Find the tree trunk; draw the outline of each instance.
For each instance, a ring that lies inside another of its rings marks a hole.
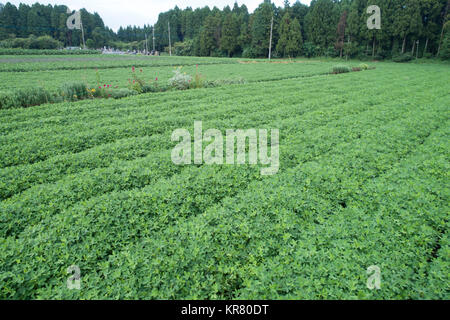
[[[445,11],[443,24],[440,38],[439,45],[437,53],[437,56],[439,56],[441,47],[442,41],[444,35],[445,25],[447,19],[447,15],[450,4],[450,0],[447,3],[446,9]]]
[[[420,40],[418,40],[417,43],[416,55],[416,59],[418,59],[419,50],[420,44]]]
[[[414,56],[414,52],[416,43],[415,39],[413,42],[412,51],[411,55]]]
[[[406,46],[406,36],[405,36],[403,41],[402,50],[402,54],[406,53],[405,52]]]
[[[423,56],[425,56],[426,52],[427,54],[427,50],[429,39],[429,38],[427,37],[424,50]]]
[[[372,54],[372,58],[376,57],[375,56],[375,47],[376,41],[374,36],[373,41],[373,45]]]
[[[350,45],[351,41],[351,37],[352,36],[348,35],[348,45]],[[348,50],[346,50],[346,60],[348,60]]]

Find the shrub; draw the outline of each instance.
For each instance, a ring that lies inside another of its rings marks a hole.
[[[369,69],[369,65],[365,64],[366,63],[361,63],[358,67],[362,70],[364,71]]]
[[[352,67],[352,71],[355,72],[359,72],[363,70],[359,67]]]
[[[190,88],[192,80],[191,76],[185,73],[181,73],[181,67],[173,71],[174,72],[174,76],[170,79],[169,79],[168,83],[170,87],[179,90],[185,90]]]
[[[359,48],[355,42],[350,42],[352,43],[345,43],[344,46],[344,51],[343,49],[344,54],[351,58],[354,58],[359,52]]]
[[[154,92],[162,92],[166,91],[170,89],[170,86],[166,84],[161,84],[157,82],[159,81],[154,81],[156,82],[153,82],[144,86],[143,89],[143,93]]]
[[[310,42],[305,42],[303,47],[303,51],[304,55],[308,58],[314,57],[319,55],[320,47],[317,46]]]
[[[450,34],[447,34],[444,39],[439,56],[440,59],[445,60],[450,60]]]
[[[71,55],[90,54],[88,55],[97,54],[101,54],[101,52],[96,50],[58,50],[52,49],[46,50],[32,49],[10,48],[6,47],[4,48],[0,48],[0,55]]]
[[[142,78],[138,77],[137,73],[136,72],[135,67],[132,67],[132,79],[133,80],[129,79],[129,83],[128,88],[131,90],[133,90],[139,93],[143,93],[144,92],[143,87],[145,86],[145,82]],[[140,71],[141,75],[143,72],[143,71],[141,68]]]
[[[351,68],[347,66],[343,65],[336,65],[338,66],[334,66],[332,72],[334,74],[338,74],[351,72]]]
[[[327,57],[337,57],[339,56],[339,52],[332,46],[329,47],[325,50],[324,55]]]
[[[23,49],[49,50],[58,49],[63,47],[63,44],[59,41],[49,36],[44,36],[36,37],[32,35],[27,38],[22,38],[8,39],[0,42],[0,47],[6,48]]]
[[[76,100],[88,98],[90,95],[89,90],[84,82],[71,82],[69,83],[65,83],[61,86],[60,93],[64,100],[72,101],[76,101]]]
[[[191,40],[186,40],[183,42],[176,42],[174,45],[174,51],[176,55],[181,56],[192,56],[194,55],[194,51],[195,41],[190,39]]]
[[[37,87],[35,88],[20,89],[12,92],[8,92],[0,93],[0,109],[5,109],[36,106],[45,103],[52,102],[52,95],[47,91],[43,88]]]
[[[63,46],[63,44],[59,41],[49,36],[40,36],[42,37],[38,37],[35,41],[36,42],[35,46],[38,47],[35,49],[55,49],[62,48]]]
[[[245,84],[246,82],[247,81],[243,78],[239,78],[235,79],[220,79],[212,81],[206,81],[204,85],[204,87],[209,88],[222,86],[226,85],[241,84]]]
[[[196,72],[193,80],[190,87],[193,88],[203,88],[204,86],[204,79],[203,75],[198,72],[198,65],[196,65]]]
[[[413,60],[413,56],[411,54],[407,53],[408,54],[404,54],[393,57],[393,61],[399,63],[409,62],[409,61]]]
[[[129,88],[119,88],[121,89],[116,89],[110,90],[110,97],[114,99],[118,99],[138,94],[136,91],[128,89]]]
[[[256,58],[258,57],[258,53],[253,48],[249,47],[245,48],[244,48],[242,55],[242,58]]]

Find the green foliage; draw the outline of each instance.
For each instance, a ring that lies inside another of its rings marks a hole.
[[[364,63],[361,63],[359,66],[360,69],[364,71],[364,70],[368,70],[369,69],[369,65]]]
[[[142,78],[143,74],[143,70],[141,69],[140,68],[138,72],[134,66],[132,68],[132,79],[129,79],[129,81],[128,88],[137,92],[138,93],[143,93],[143,88],[146,84],[144,79]]]
[[[195,55],[194,48],[194,40],[190,40],[192,39],[182,42],[178,42],[174,44],[174,51],[175,55],[184,56],[193,56]]]
[[[366,0],[349,0],[345,1],[325,0],[313,0],[309,6],[298,3],[282,8],[278,7],[272,2],[264,0],[253,13],[249,13],[245,5],[237,5],[232,8],[226,7],[222,10],[208,7],[193,9],[189,7],[183,10],[177,7],[165,12],[161,12],[155,25],[133,26],[123,26],[116,32],[106,27],[100,16],[81,10],[88,48],[100,48],[108,46],[122,50],[143,51],[146,45],[146,37],[155,32],[155,49],[161,52],[169,51],[168,23],[172,26],[170,30],[173,50],[176,55],[197,56],[231,57],[242,56],[252,58],[268,57],[270,26],[272,17],[274,18],[273,49],[280,43],[279,50],[274,53],[280,56],[300,55],[298,43],[312,43],[315,52],[306,51],[308,57],[323,55],[330,57],[346,55],[353,58],[361,55],[376,56],[376,60],[389,59],[393,56],[411,52],[413,43],[419,40],[422,47],[427,42],[427,50],[437,56],[442,26],[447,20],[443,17],[446,11],[447,0],[404,0],[400,1],[388,0],[379,0],[372,3],[380,6],[382,14],[382,30],[368,30],[366,26],[368,4]],[[72,30],[69,34],[65,24],[68,16],[67,7],[63,5],[48,6],[39,4],[32,5],[22,4],[17,7],[8,3],[0,14],[0,38],[6,47],[37,47],[82,46],[81,30]],[[285,14],[290,15],[292,21],[298,21],[291,31],[282,26]],[[37,39],[41,37],[52,37],[53,41],[42,39],[31,46],[29,38]],[[290,54],[285,52],[288,42],[292,44],[287,51],[299,51]],[[288,41],[286,35],[296,38]],[[336,52],[329,49],[335,46]]]
[[[25,108],[42,104],[47,103],[51,101],[53,97],[48,91],[43,88],[39,87],[35,87],[33,88],[29,88],[16,90],[11,92],[0,92],[0,109],[6,109],[22,107]]]
[[[262,81],[227,87],[168,92],[138,96],[122,100],[91,100],[61,103],[20,110],[1,110],[0,177],[0,299],[372,299],[448,299],[449,236],[448,225],[449,119],[447,115],[449,84],[443,80],[449,72],[447,64],[401,65],[380,62],[370,75],[355,72],[343,77],[321,75],[331,64],[314,61],[305,63],[273,64],[269,63],[239,64],[240,70],[251,69],[246,76]],[[276,176],[260,177],[259,166],[175,166],[170,159],[173,129],[185,128],[192,132],[193,121],[203,119],[204,129],[255,128],[280,128],[280,171]],[[381,290],[367,290],[367,267],[378,264],[382,273]],[[67,267],[76,264],[81,268],[81,290],[67,290]],[[217,69],[223,75],[232,65],[224,65]],[[274,74],[274,65],[288,74]],[[311,77],[288,79],[295,73]]]
[[[334,74],[338,74],[351,72],[352,70],[349,66],[343,65],[337,65],[333,67],[332,72]]]
[[[274,14],[274,8],[273,4],[267,1],[263,1],[255,11],[253,15],[253,22],[251,28],[251,41],[252,53],[256,54],[259,57],[266,57],[268,56],[271,20]],[[271,45],[275,46],[276,42],[274,40]]]
[[[54,47],[56,42],[59,47],[61,42],[64,46],[81,46],[82,43],[81,30],[72,30],[68,37],[66,21],[71,13],[67,12],[68,8],[64,5],[47,5],[36,3],[32,5],[21,4],[17,7],[8,3],[0,14],[0,40],[15,38],[30,38],[34,37],[38,39],[36,49],[40,47]],[[93,39],[98,42],[99,34],[105,40],[109,41],[114,39],[115,35],[113,31],[105,26],[100,16],[96,13],[92,14],[82,8],[81,13],[86,39]],[[34,45],[29,48],[34,48]]]
[[[448,31],[447,31],[442,44],[440,51],[439,57],[443,60],[450,60],[450,24],[449,22],[449,27],[447,27]]]
[[[229,13],[225,18],[222,28],[222,31],[220,43],[222,50],[228,53],[228,57],[233,56],[237,49],[239,45],[237,40],[240,34],[240,30],[239,21],[235,14]]]
[[[283,17],[282,21],[279,28],[279,35],[280,37],[277,44],[276,49],[281,55],[283,57],[294,57],[298,56],[301,52],[302,48],[302,34],[300,29],[300,25],[297,19],[292,19],[289,13],[286,13]]]
[[[236,78],[234,79],[222,79],[209,81],[205,81],[203,85],[204,87],[209,88],[224,86],[226,85],[243,84],[247,83],[247,81],[243,78]]]
[[[0,48],[0,56],[7,55],[20,55],[18,56],[25,55],[80,55],[96,55],[100,54],[100,52],[95,50],[49,50],[27,49],[10,49]]]
[[[46,50],[59,49],[62,47],[62,43],[56,40],[49,36],[44,36],[38,37],[33,36],[24,39],[22,38],[16,38],[12,39],[4,40],[0,42],[0,47],[8,49],[22,49],[41,50]],[[15,51],[20,52],[19,50]]]
[[[315,57],[320,55],[320,47],[315,45],[311,42],[306,42],[303,47],[303,52],[306,57],[309,58]]]
[[[173,77],[169,79],[168,83],[170,87],[179,90],[185,90],[190,88],[192,80],[192,76],[191,76],[184,72],[182,72],[181,67],[174,69],[174,75]]]
[[[400,63],[409,62],[413,60],[415,58],[409,53],[401,55],[395,56],[394,56],[392,60],[395,62]]]
[[[131,90],[127,88],[117,88],[119,89],[114,89],[110,90],[110,97],[114,99],[118,99],[127,97],[132,96],[137,94],[139,93],[134,90]]]
[[[64,100],[73,101],[75,101],[87,98],[90,96],[88,88],[86,84],[82,82],[68,82],[70,83],[65,83],[61,85],[60,92]]]

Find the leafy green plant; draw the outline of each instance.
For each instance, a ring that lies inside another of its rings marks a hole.
[[[415,58],[409,53],[405,53],[407,54],[397,55],[399,56],[394,56],[392,60],[394,61],[392,62],[402,63],[411,61]]]
[[[88,98],[90,95],[89,89],[87,87],[85,83],[81,82],[68,82],[70,83],[65,83],[61,85],[60,92],[64,100],[73,101],[84,99]]]
[[[53,98],[52,94],[40,87],[33,88],[21,89],[10,92],[6,92],[0,93],[0,109],[20,108],[21,107],[28,108],[26,107],[36,106],[45,103],[51,102]]]
[[[369,69],[369,65],[364,63],[361,63],[359,66],[360,69],[364,71]]]
[[[144,80],[140,77],[137,74],[136,69],[133,65],[132,70],[132,79],[129,79],[129,81],[128,88],[137,92],[138,93],[143,93],[143,88],[145,85],[145,80]],[[140,68],[140,74],[144,73],[143,72],[142,68],[141,70]]]
[[[248,82],[243,78],[236,78],[234,79],[221,79],[209,81],[205,81],[204,86],[204,87],[209,88],[218,87],[227,85],[240,84],[244,84]]]
[[[138,94],[139,93],[134,90],[131,90],[127,88],[117,88],[119,89],[114,89],[110,90],[110,97],[114,99],[118,99],[131,96]]]
[[[191,88],[203,88],[204,86],[204,76],[201,74],[200,74],[198,70],[199,66],[197,64],[196,66],[196,72],[193,81],[191,81],[190,89]]]
[[[119,101],[99,99],[48,105],[24,110],[1,110],[0,177],[0,299],[359,299],[444,299],[448,297],[447,279],[449,262],[448,211],[448,121],[447,117],[449,84],[441,80],[449,73],[446,64],[398,65],[381,63],[370,75],[355,72],[344,77],[322,76],[333,65],[319,63],[298,67],[256,63],[235,68],[251,80],[244,85],[185,91],[171,90],[161,94],[134,96]],[[215,129],[224,132],[230,128],[280,128],[280,173],[274,176],[262,178],[259,172],[261,165],[204,165],[178,166],[171,163],[172,132],[180,127],[192,131],[193,122],[202,118],[204,130]],[[66,286],[68,265],[80,266],[82,290],[69,290]],[[378,264],[382,273],[381,290],[367,289],[367,267]],[[111,95],[118,89],[109,87]],[[220,73],[222,66],[212,69]]]
[[[334,74],[338,74],[351,72],[352,70],[351,68],[345,65],[337,65],[333,67],[332,72]]]
[[[190,88],[191,87],[192,77],[186,73],[182,73],[181,69],[183,68],[179,67],[175,68],[173,77],[169,79],[168,83],[170,87],[179,90],[185,90]]]

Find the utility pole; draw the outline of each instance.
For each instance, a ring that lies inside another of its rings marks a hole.
[[[269,50],[269,62],[271,59],[272,43],[273,27],[273,16],[272,14],[271,24],[270,35]]]
[[[86,49],[85,38],[84,33],[84,29],[83,24],[81,19],[80,18],[80,22],[82,34],[83,45],[83,49]]]
[[[148,54],[148,37],[146,32],[145,35],[145,54]]]
[[[155,37],[154,24],[152,28],[153,40],[153,51],[155,51]]]
[[[170,56],[172,56],[171,43],[171,39],[170,26],[170,22],[168,22],[168,26],[169,40],[169,52]]]

